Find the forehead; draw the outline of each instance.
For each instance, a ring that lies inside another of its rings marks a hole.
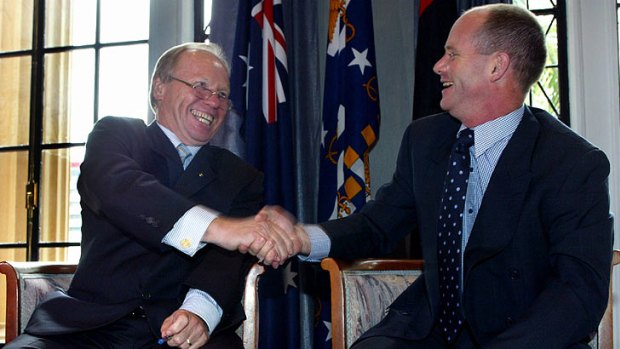
[[[189,77],[212,81],[218,80],[220,82],[224,81],[227,83],[229,78],[226,68],[215,55],[207,51],[197,50],[193,50],[182,53],[175,65],[174,70],[176,74],[185,74],[184,77],[189,78]]]
[[[485,11],[474,11],[473,12],[469,12],[460,17],[454,24],[450,31],[446,44],[446,48],[453,49],[465,49],[469,48],[473,49],[473,43],[486,17]]]

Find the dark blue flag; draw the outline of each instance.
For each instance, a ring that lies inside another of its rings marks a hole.
[[[246,160],[265,174],[265,204],[282,206],[295,215],[294,168],[291,118],[288,97],[288,80],[286,50],[286,43],[283,30],[282,5],[280,0],[240,0],[234,52],[232,59],[231,97],[235,111],[244,119],[241,131],[246,147]],[[277,271],[268,267],[259,284],[259,305],[260,311],[259,324],[259,348],[299,348],[299,294],[297,286],[297,261],[293,259]]]
[[[371,2],[364,0],[350,0],[346,1],[332,0],[330,4],[330,12],[327,55],[325,67],[325,85],[323,115],[323,127],[319,185],[319,221],[348,216],[362,207],[370,196],[369,153],[378,140],[380,119],[379,98],[375,59],[373,27]],[[315,348],[331,348],[331,319],[329,308],[329,298],[320,299],[320,319],[315,320]]]

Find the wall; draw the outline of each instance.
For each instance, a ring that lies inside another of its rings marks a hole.
[[[615,1],[603,0],[596,0],[587,2],[575,1],[567,1],[569,62],[569,86],[571,105],[571,122],[572,128],[605,151],[611,162],[610,188],[612,212],[617,213],[620,208],[620,183],[618,174],[620,170],[620,128],[618,60],[618,32]],[[615,288],[614,297],[614,333],[620,333],[620,313],[617,309],[618,305],[620,275],[616,272],[613,279]],[[615,223],[615,249],[620,247],[618,235],[620,231],[620,222],[616,216]],[[620,348],[620,341],[616,339],[614,348]]]

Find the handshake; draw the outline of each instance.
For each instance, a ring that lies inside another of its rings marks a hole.
[[[310,240],[302,225],[298,224],[295,218],[289,212],[278,206],[265,206],[255,217],[241,218],[219,217],[210,224],[203,237],[203,242],[212,243],[231,251],[237,250],[243,253],[249,253],[257,257],[262,263],[276,268],[284,264],[289,258],[299,254],[309,254],[311,250]]]

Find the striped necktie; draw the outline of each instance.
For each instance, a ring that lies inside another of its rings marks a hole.
[[[192,154],[186,145],[182,143],[180,143],[177,147],[178,152],[184,169],[186,169],[190,162],[190,161]]]

